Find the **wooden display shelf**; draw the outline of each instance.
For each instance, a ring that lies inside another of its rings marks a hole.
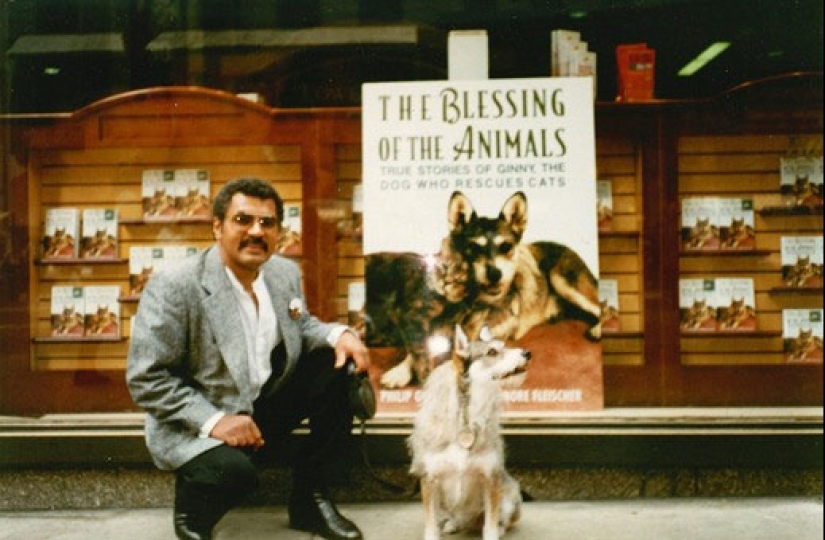
[[[50,259],[38,258],[40,259],[35,259],[34,264],[37,266],[67,266],[90,265],[120,265],[128,263],[128,259],[120,258],[72,258]]]
[[[644,337],[644,333],[640,331],[604,331],[603,329],[601,336],[601,340],[613,338],[620,339],[635,339]]]
[[[211,216],[207,217],[199,216],[201,217],[157,219],[135,218],[120,219],[118,224],[125,225],[158,225],[181,224],[211,224],[213,220]]]
[[[53,344],[57,343],[61,344],[72,343],[107,343],[122,342],[126,340],[126,338],[122,336],[101,336],[97,337],[91,336],[80,336],[75,338],[67,337],[47,336],[49,337],[34,337],[32,341],[36,344]]]
[[[720,249],[718,250],[690,250],[680,249],[680,256],[684,257],[760,257],[769,256],[772,252],[771,250],[763,249],[753,249],[731,250]]]
[[[822,203],[817,205],[801,205],[779,206],[768,206],[758,210],[758,213],[763,216],[806,216],[823,215],[823,207]]]
[[[807,295],[822,296],[823,292],[823,287],[774,287],[769,290],[770,294],[781,295]]]
[[[726,338],[725,339],[736,337],[737,338],[743,337],[748,338],[771,338],[782,337],[782,333],[778,331],[743,330],[739,331],[718,331],[696,332],[680,332],[680,338],[689,339]]]
[[[637,230],[618,231],[608,230],[602,230],[598,231],[598,237],[604,237],[608,238],[612,237],[623,238],[637,238],[641,236],[641,232]]]

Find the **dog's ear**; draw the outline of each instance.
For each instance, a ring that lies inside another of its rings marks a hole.
[[[491,331],[487,325],[484,325],[481,329],[479,333],[479,340],[484,342],[488,342],[493,341],[494,337]]]
[[[451,196],[448,207],[448,223],[450,232],[454,232],[460,230],[475,217],[475,211],[470,201],[463,193],[456,191]]]
[[[454,335],[453,349],[458,356],[465,358],[469,356],[470,352],[470,341],[463,329],[460,325],[456,325]]]
[[[526,229],[527,223],[527,200],[524,192],[517,192],[508,199],[503,206],[500,215],[501,219],[505,220],[519,237],[523,234]]]

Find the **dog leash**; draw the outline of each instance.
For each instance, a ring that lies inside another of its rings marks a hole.
[[[381,477],[374,468],[369,458],[367,446],[366,427],[367,421],[364,419],[360,419],[360,425],[359,432],[360,444],[359,444],[361,456],[366,471],[369,477],[385,489],[395,494],[412,498],[417,496],[420,490],[420,484],[417,480],[413,480],[410,486],[404,486]]]

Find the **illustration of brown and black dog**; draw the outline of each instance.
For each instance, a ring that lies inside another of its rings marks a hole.
[[[553,323],[565,319],[581,320],[589,324],[585,337],[591,340],[600,339],[598,288],[598,281],[577,253],[564,245],[548,241],[528,243],[521,241],[527,226],[527,196],[519,191],[507,199],[497,217],[482,217],[476,213],[469,199],[462,192],[455,192],[450,199],[448,210],[449,236],[450,249],[469,264],[477,292],[468,312],[460,323],[472,331],[486,324],[498,339],[511,340],[522,338],[531,328],[543,323]]]
[[[452,328],[458,323],[473,333],[487,325],[495,338],[507,341],[520,339],[534,326],[569,319],[581,320],[587,324],[585,339],[596,341],[600,338],[600,314],[597,280],[582,259],[572,249],[555,242],[521,242],[527,226],[527,197],[520,191],[509,197],[496,217],[479,217],[468,197],[460,192],[454,192],[448,204],[448,234],[435,255],[425,256],[413,253],[375,253],[367,256],[366,266],[368,330],[368,345],[401,345],[406,351],[405,359],[382,375],[381,383],[384,388],[400,388],[415,380],[422,384],[434,363],[433,352],[427,349],[427,341],[437,334],[451,339]]]

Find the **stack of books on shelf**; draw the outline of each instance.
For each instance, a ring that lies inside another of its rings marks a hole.
[[[783,349],[787,363],[823,363],[823,309],[784,309],[782,313],[783,331]]]
[[[600,324],[603,332],[619,332],[621,329],[618,281],[613,279],[600,279],[598,285],[598,290],[601,316],[600,317]]]
[[[142,171],[142,200],[143,216],[145,220],[171,220],[206,219],[211,215],[210,200],[210,180],[208,171],[201,169],[188,169],[170,170],[153,169]]]
[[[784,286],[792,289],[823,288],[823,236],[783,236],[780,240],[782,279]]]
[[[685,251],[754,250],[756,246],[753,200],[746,198],[697,197],[682,198],[681,207],[681,225],[682,247]]]
[[[684,278],[680,281],[679,301],[680,311],[680,329],[685,332],[739,332],[756,331],[757,325],[754,285],[753,278],[716,278],[710,279]]]
[[[652,100],[655,94],[655,71],[656,55],[655,50],[648,47],[646,43],[633,43],[616,46],[617,74],[617,101],[626,102]]]
[[[593,92],[594,100],[597,96],[597,53],[588,50],[588,42],[582,41],[580,32],[558,29],[551,32],[551,75],[555,77],[590,77],[593,82]]]
[[[54,285],[51,290],[51,336],[69,339],[76,338],[105,337],[116,338],[120,336],[120,308],[119,299],[121,292],[120,286],[98,285],[77,286],[67,285]]]
[[[118,211],[110,208],[86,208],[81,212],[78,208],[68,207],[48,208],[45,213],[44,233],[42,237],[42,259],[47,260],[72,259],[117,259],[118,247]]]

